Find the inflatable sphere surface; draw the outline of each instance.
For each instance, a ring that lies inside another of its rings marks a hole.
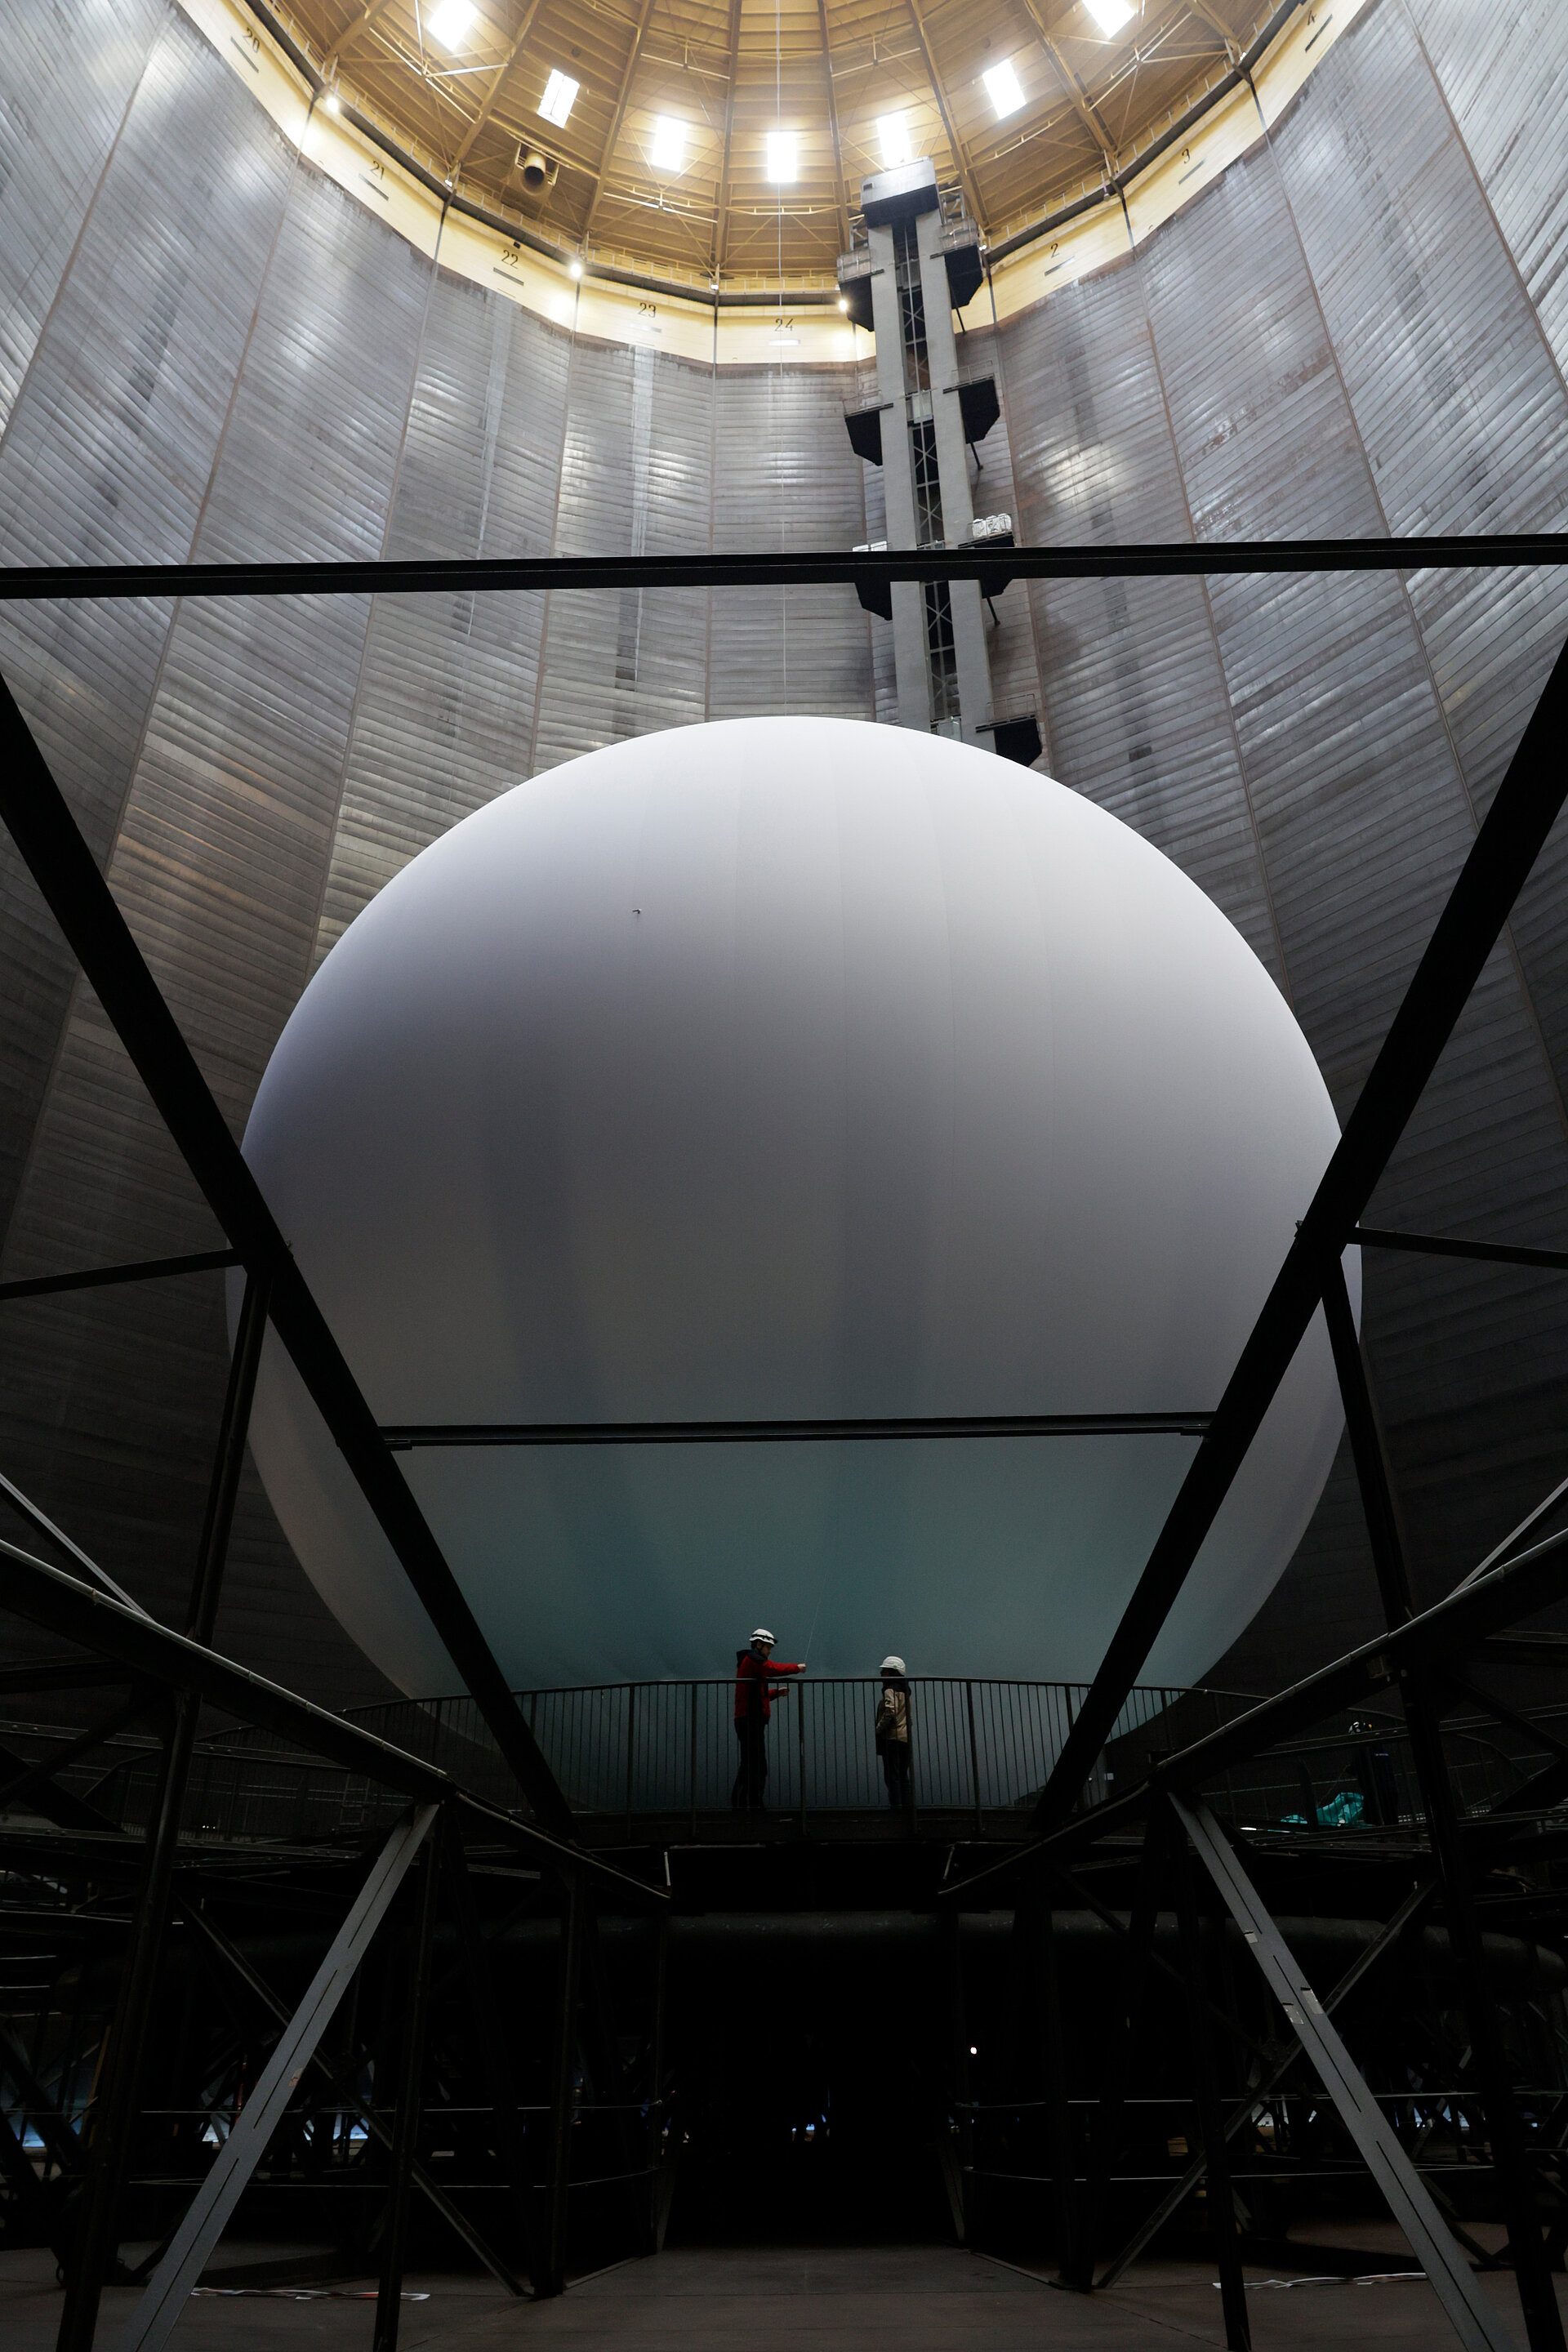
[[[1064,787],[983,751],[887,726],[795,717],[692,726],[605,748],[517,786],[423,851],[369,904],[327,956],[285,1028],[258,1096],[244,1148],[285,1235],[384,1425],[1203,1412],[1215,1405],[1338,1138],[1327,1090],[1290,1010],[1237,930],[1184,874],[1134,832]],[[1093,1673],[1196,1445],[1190,1435],[1118,1434],[414,1451],[399,1459],[509,1679],[519,1688],[725,1674],[759,1621],[816,1674],[870,1674],[893,1651],[917,1674],[1081,1680]],[[273,1334],[268,1338],[251,1433],[254,1454],[286,1534],[330,1607],[378,1665],[410,1695],[454,1692],[460,1684]],[[1247,1624],[1290,1558],[1327,1476],[1342,1423],[1321,1316],[1309,1332],[1142,1679],[1196,1680]]]

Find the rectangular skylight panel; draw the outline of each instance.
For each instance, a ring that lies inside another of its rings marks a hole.
[[[766,176],[770,182],[781,184],[793,183],[796,176],[796,135],[791,131],[777,130],[768,132],[766,139]]]
[[[676,173],[681,169],[686,139],[686,125],[677,118],[656,117],[651,152],[651,165],[656,170]]]
[[[431,39],[449,53],[459,47],[474,21],[476,11],[468,0],[439,0],[439,4],[425,19],[426,29]]]
[[[1009,59],[985,71],[982,78],[997,118],[1005,119],[1020,110],[1025,105],[1025,96],[1013,61]]]
[[[912,150],[907,117],[902,111],[878,117],[877,126],[883,167],[890,170],[912,161]]]
[[[1135,13],[1130,0],[1084,0],[1089,13],[1103,36],[1110,38],[1121,29],[1131,18]]]
[[[541,118],[558,127],[565,126],[580,88],[579,82],[557,69],[551,69],[538,111]]]

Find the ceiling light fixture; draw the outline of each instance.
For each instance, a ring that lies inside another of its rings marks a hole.
[[[337,89],[333,87],[326,91],[323,101],[326,111],[334,116],[339,115],[341,103]]]
[[[1089,13],[1106,38],[1113,37],[1131,19],[1135,12],[1130,0],[1084,0]]]
[[[541,118],[558,127],[563,127],[568,120],[580,88],[579,82],[556,68],[552,68],[538,110]]]
[[[656,117],[650,159],[652,169],[679,173],[682,166],[686,139],[686,125],[677,118]]]
[[[913,159],[907,115],[900,111],[878,117],[877,126],[883,166],[889,170],[908,163]]]
[[[793,183],[796,176],[796,135],[791,131],[776,130],[766,134],[766,175],[769,181],[777,184]]]
[[[584,274],[584,266],[580,258],[573,257],[568,264],[568,276],[575,280],[580,280]]]
[[[997,118],[1005,119],[1020,110],[1025,105],[1025,96],[1013,61],[1008,59],[984,72],[982,78]]]
[[[439,4],[426,20],[426,29],[431,39],[449,53],[455,51],[464,40],[475,20],[476,11],[469,0],[439,0]]]
[[[837,307],[841,313],[847,313],[849,306],[847,297],[839,296]]]

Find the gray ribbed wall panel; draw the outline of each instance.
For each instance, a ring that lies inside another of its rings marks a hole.
[[[189,552],[267,258],[288,189],[293,153],[181,16],[165,20],[82,230],[79,248],[0,446],[0,555],[7,563],[183,560]],[[172,614],[169,603],[10,606],[0,618],[0,664],[100,861],[115,836]],[[5,1229],[76,969],[6,838],[0,840],[0,992],[10,1013],[0,1034],[0,1233]]]
[[[1474,834],[1474,820],[1409,600],[1396,579],[1213,583],[1212,606],[1296,1007],[1343,1113],[1353,1099]],[[1384,520],[1272,154],[1259,147],[1139,254],[1191,511],[1199,535],[1378,534]],[[1528,1208],[1568,1175],[1561,1111],[1510,953],[1495,955],[1377,1198],[1386,1222],[1461,1231],[1508,1198]],[[1365,1325],[1397,1455],[1406,1465],[1402,1428],[1511,1387],[1525,1419],[1540,1410],[1529,1393],[1561,1370],[1567,1325],[1552,1308],[1521,1323],[1505,1279],[1453,1286],[1436,1347],[1431,1323],[1410,1312],[1421,1278],[1379,1261],[1369,1276]],[[1483,1547],[1498,1502],[1451,1463],[1406,1499],[1428,1592]],[[1500,1182],[1495,1156],[1500,1120],[1510,1137],[1509,1175]],[[1376,213],[1358,232],[1375,237]]]
[[[1276,134],[1273,144],[1387,528],[1408,532],[1561,528],[1568,484],[1568,396],[1403,5],[1372,10],[1337,47]],[[1519,908],[1519,957],[1500,953],[1408,1137],[1379,1205],[1397,1220],[1444,1229],[1568,1240],[1562,1079],[1568,1040],[1561,955],[1562,827]],[[1443,1427],[1512,1391],[1507,1449],[1521,1506],[1558,1478],[1555,1388],[1562,1376],[1568,1320],[1554,1286],[1516,1274],[1403,1260],[1375,1269],[1373,1351],[1387,1402],[1402,1422],[1398,1443],[1414,1511],[1429,1541],[1486,1549],[1514,1513],[1505,1493],[1456,1495],[1453,1465],[1409,1433],[1412,1421]],[[1410,581],[1410,600],[1472,811],[1483,814],[1568,626],[1568,585],[1556,574],[1424,572]],[[1499,1184],[1498,1132],[1510,1136],[1507,1185]]]
[[[66,8],[38,0],[5,0],[0,8],[0,55],[5,58],[5,87],[0,107],[0,428],[8,418],[95,187],[156,34],[169,17],[163,0],[105,0],[90,7]]]
[[[1053,773],[1136,828],[1178,863],[1220,905],[1282,985],[1284,977],[1204,584],[1194,580],[1037,583],[1031,595]],[[1002,386],[1008,412],[1014,478],[1024,539],[1040,545],[1190,538],[1191,527],[1136,266],[1131,257],[1018,320],[999,339]]]
[[[237,1130],[310,965],[367,615],[365,598],[184,604],[175,618],[109,878],[224,1109]],[[310,167],[300,165],[268,272],[194,550],[198,558],[375,555],[381,549],[433,266]],[[177,1610],[193,1556],[226,1355],[216,1285],[159,1286],[71,1316],[93,1342],[38,1364],[7,1360],[0,1427],[80,1540],[99,1544],[153,1604]],[[13,1223],[6,1265],[16,1269],[200,1245],[213,1230],[93,1001],[78,993]],[[228,1640],[243,1629],[249,1655],[289,1679],[339,1686],[345,1644],[295,1577],[279,1618],[278,1537],[256,1496],[242,1522],[224,1612]],[[124,1510],[127,1468],[147,1514],[141,1525]]]
[[[713,370],[647,349],[605,345],[582,338],[572,357],[555,542],[556,553],[702,552],[710,546]],[[705,717],[709,595],[695,590],[555,596],[550,600],[533,759],[537,771],[616,740]]]
[[[842,413],[858,398],[858,370],[845,369],[725,368],[717,376],[712,542],[717,550],[848,549],[868,540],[862,464],[849,446]],[[715,591],[710,618],[709,715],[716,719],[764,712],[815,712],[869,720],[877,715],[869,624],[852,588]]]
[[[1399,6],[1414,23],[1559,363],[1568,373],[1568,180],[1562,164],[1568,149],[1568,13],[1558,0],[1510,0],[1509,6],[1479,5],[1479,0],[1399,0]]]
[[[1383,5],[1355,27],[1309,86],[1275,144],[1389,528],[1396,531],[1561,530],[1568,509],[1568,394],[1404,6]],[[1417,573],[1409,590],[1472,803],[1483,815],[1568,627],[1568,578],[1558,572]],[[1561,827],[1522,900],[1515,928],[1524,978],[1546,1039],[1559,1094],[1568,1083],[1568,977],[1560,948],[1565,839]],[[1552,1189],[1515,1204],[1520,1231],[1563,1218]]]
[[[375,599],[356,697],[353,732],[315,952],[321,956],[373,894],[433,838],[528,774],[544,600],[533,595],[456,593]],[[432,295],[386,543],[389,557],[548,554],[552,543],[571,340],[497,295],[442,272]]]

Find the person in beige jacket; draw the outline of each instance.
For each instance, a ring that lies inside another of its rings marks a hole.
[[[889,1803],[895,1810],[912,1806],[912,1787],[910,1776],[910,1691],[902,1658],[889,1655],[880,1668],[882,1685],[874,1724],[875,1744],[881,1762]]]

